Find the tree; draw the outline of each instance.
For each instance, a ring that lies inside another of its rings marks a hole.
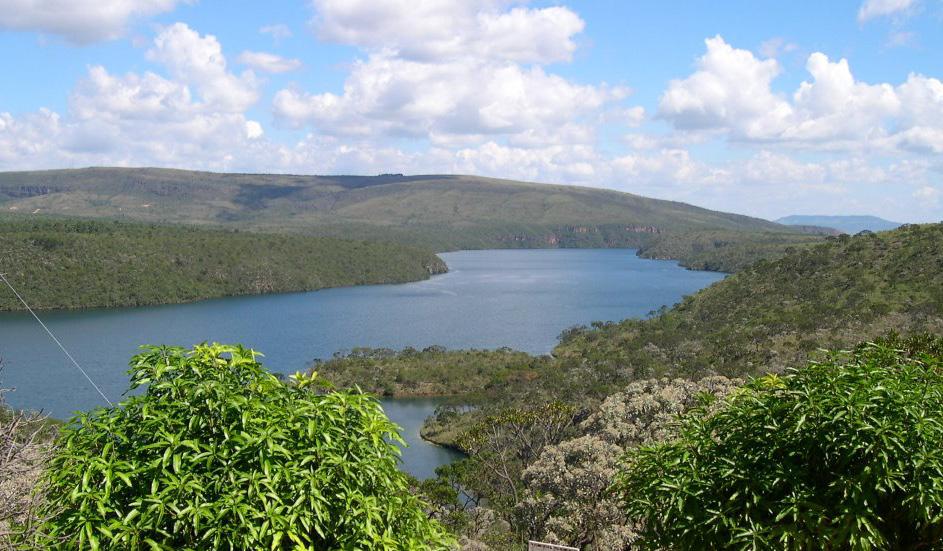
[[[132,359],[131,388],[147,387],[142,395],[132,396],[118,406],[77,416],[63,430],[43,481],[46,546],[73,549],[446,549],[452,540],[438,523],[427,518],[422,501],[409,492],[408,478],[397,469],[399,435],[374,398],[359,392],[311,392],[318,382],[317,375],[298,375],[292,385],[280,382],[257,362],[257,352],[242,347],[211,344],[192,348],[148,347]]]
[[[782,376],[770,375],[754,380],[713,409],[700,408],[685,418],[676,439],[631,450],[614,486],[630,518],[643,525],[643,543],[651,548],[696,549],[936,549],[943,537],[943,363],[941,340],[924,337],[904,341],[894,338],[860,347],[854,353],[837,353]]]
[[[678,415],[696,406],[703,395],[724,396],[742,382],[723,377],[706,377],[698,381],[679,379],[654,379],[635,382],[602,402],[589,417],[578,426],[579,436],[545,448],[538,458],[522,472],[524,488],[521,501],[517,505],[518,517],[528,522],[528,536],[533,539],[569,545],[588,550],[611,551],[627,549],[636,538],[637,526],[627,518],[618,499],[607,491],[619,469],[621,458],[627,450],[651,441],[665,438],[677,422]]]

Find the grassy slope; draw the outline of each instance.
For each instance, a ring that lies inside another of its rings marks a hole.
[[[35,308],[72,308],[128,306],[182,302],[221,296],[307,290],[350,285],[414,281],[445,270],[445,266],[433,253],[402,246],[294,235],[274,235],[118,222],[0,218],[0,268]],[[12,293],[0,289],[0,311],[21,308]]]
[[[654,232],[674,232],[710,229],[786,232],[795,231],[764,220],[707,210],[678,202],[656,200],[608,190],[527,183],[469,176],[308,176],[225,174],[159,169],[94,168],[90,169],[0,173],[0,211],[117,218],[145,221],[218,225],[274,231],[284,230],[367,239],[390,240],[442,250],[497,247],[610,246],[636,247],[649,242]]]

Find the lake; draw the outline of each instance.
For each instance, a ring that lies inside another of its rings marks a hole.
[[[672,261],[639,259],[632,250],[616,249],[465,250],[441,254],[451,272],[415,283],[330,289],[315,292],[214,299],[189,304],[133,308],[43,312],[39,315],[110,398],[116,401],[127,388],[127,362],[141,344],[168,344],[188,346],[204,340],[244,344],[264,353],[263,363],[272,371],[290,373],[305,369],[312,360],[360,346],[397,348],[441,345],[451,348],[495,348],[505,346],[538,354],[550,353],[558,335],[569,326],[641,316],[721,279],[723,274],[685,270]],[[101,399],[27,313],[0,313],[0,357],[4,361],[0,382],[17,390],[6,395],[13,407],[41,409],[58,418],[103,404]],[[435,406],[435,400],[384,400],[384,407],[391,418],[402,426],[410,447],[404,453],[404,468],[418,476],[427,476],[436,465],[453,457],[455,453],[421,441],[417,429]]]

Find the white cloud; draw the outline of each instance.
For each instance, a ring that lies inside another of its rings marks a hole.
[[[706,41],[707,53],[698,60],[697,70],[689,77],[671,82],[660,100],[658,116],[669,121],[676,130],[724,135],[736,142],[773,143],[796,148],[813,148],[818,151],[873,151],[892,153],[895,148],[911,151],[938,152],[942,146],[940,136],[943,131],[943,84],[939,79],[911,74],[907,81],[897,86],[887,83],[870,84],[855,79],[847,59],[832,61],[824,53],[815,52],[808,57],[806,68],[812,79],[801,83],[789,99],[773,91],[772,82],[781,69],[774,59],[759,60],[750,51],[733,48],[719,36]]]
[[[538,67],[525,68],[517,64],[484,62],[473,58],[446,63],[427,63],[407,60],[377,53],[365,61],[357,62],[345,83],[343,96],[330,93],[310,94],[291,89],[279,90],[274,99],[275,114],[281,119],[295,126],[310,124],[322,132],[341,135],[384,135],[512,134],[556,128],[594,112],[610,102],[624,98],[624,89],[573,84]]]
[[[69,97],[69,109],[66,116],[46,110],[18,117],[7,114],[0,115],[0,149],[11,154],[0,156],[5,168],[36,166],[67,166],[77,162],[84,164],[139,164],[183,166],[223,169],[237,162],[233,154],[246,151],[262,138],[264,132],[260,124],[245,117],[244,112],[257,98],[252,74],[236,76],[226,71],[226,61],[218,42],[211,36],[201,36],[181,23],[161,30],[147,56],[166,66],[172,79],[152,72],[117,75],[100,66],[91,66],[86,76],[78,82]]]
[[[353,45],[375,51],[390,50],[398,56],[407,60],[438,61],[453,57],[473,57],[503,61],[542,63],[569,60],[577,46],[572,37],[583,30],[584,22],[573,12],[564,6],[533,9],[518,6],[506,9],[517,2],[505,0],[466,0],[459,2],[448,0],[312,0],[316,15],[313,22],[319,37],[323,40]]]
[[[238,56],[238,61],[243,64],[258,70],[271,73],[283,73],[297,70],[302,67],[302,62],[298,59],[290,59],[274,54],[264,52],[244,51]]]
[[[783,139],[817,141],[842,139],[854,141],[880,138],[885,134],[884,121],[898,113],[901,105],[893,86],[886,84],[869,85],[855,80],[846,59],[833,62],[823,53],[813,53],[808,59],[806,67],[813,78],[812,82],[803,82],[794,94],[795,116],[790,125],[782,134]]]
[[[41,109],[36,112],[20,118],[15,118],[9,113],[0,113],[0,163],[7,167],[16,167],[24,160],[34,163],[38,160],[41,163],[55,162],[47,157],[48,152],[55,150],[61,127],[60,115],[47,109]]]
[[[263,137],[264,131],[260,123],[256,121],[250,120],[245,121],[245,127],[246,137],[251,140],[253,140]]]
[[[889,16],[907,12],[915,4],[915,0],[865,0],[860,7],[858,13],[858,21],[862,23],[875,18]]]
[[[735,135],[746,138],[758,138],[781,132],[793,112],[788,102],[774,94],[770,87],[772,81],[782,70],[775,59],[757,60],[750,51],[732,48],[720,35],[706,40],[707,53],[698,60],[696,73],[684,79],[671,81],[659,104],[659,116],[671,121],[677,129],[699,129],[730,128]]]
[[[0,29],[26,31],[34,31],[61,36],[77,45],[118,38],[125,33],[128,25],[132,20],[173,10],[182,0],[0,0]]]
[[[239,112],[243,111],[258,100],[257,85],[254,74],[249,70],[237,76],[227,71],[226,60],[219,42],[214,35],[202,36],[183,23],[176,23],[163,29],[154,40],[154,46],[147,53],[147,57],[164,65],[175,79],[196,86],[203,100],[224,111]]]
[[[294,128],[309,126],[326,135],[353,137],[406,137],[426,139],[437,146],[466,147],[492,141],[514,147],[542,147],[552,144],[584,144],[594,141],[593,127],[601,120],[627,125],[639,125],[645,114],[641,107],[627,108],[618,104],[629,94],[628,87],[574,83],[545,69],[544,64],[569,60],[576,48],[575,35],[582,31],[584,23],[574,12],[562,7],[531,9],[506,0],[471,0],[459,3],[442,0],[313,0],[315,29],[321,39],[359,46],[367,57],[354,62],[341,93],[311,93],[293,87],[277,91],[273,104],[276,119]]]

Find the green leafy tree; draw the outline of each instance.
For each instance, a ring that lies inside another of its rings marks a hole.
[[[424,503],[410,493],[408,478],[397,469],[399,435],[374,398],[359,392],[312,392],[319,381],[316,375],[297,375],[293,384],[284,384],[258,364],[256,352],[242,347],[213,344],[192,348],[149,347],[132,359],[132,388],[147,387],[143,394],[129,398],[116,407],[78,415],[62,432],[44,479],[45,546],[68,549],[447,549],[452,538],[424,512]]]
[[[644,524],[643,541],[649,548],[696,549],[937,549],[943,539],[943,367],[940,340],[923,337],[904,342],[897,339],[863,346],[850,354],[833,353],[828,358],[782,376],[770,375],[755,380],[711,410],[706,406],[683,418],[677,439],[631,450],[614,486],[631,518]]]

